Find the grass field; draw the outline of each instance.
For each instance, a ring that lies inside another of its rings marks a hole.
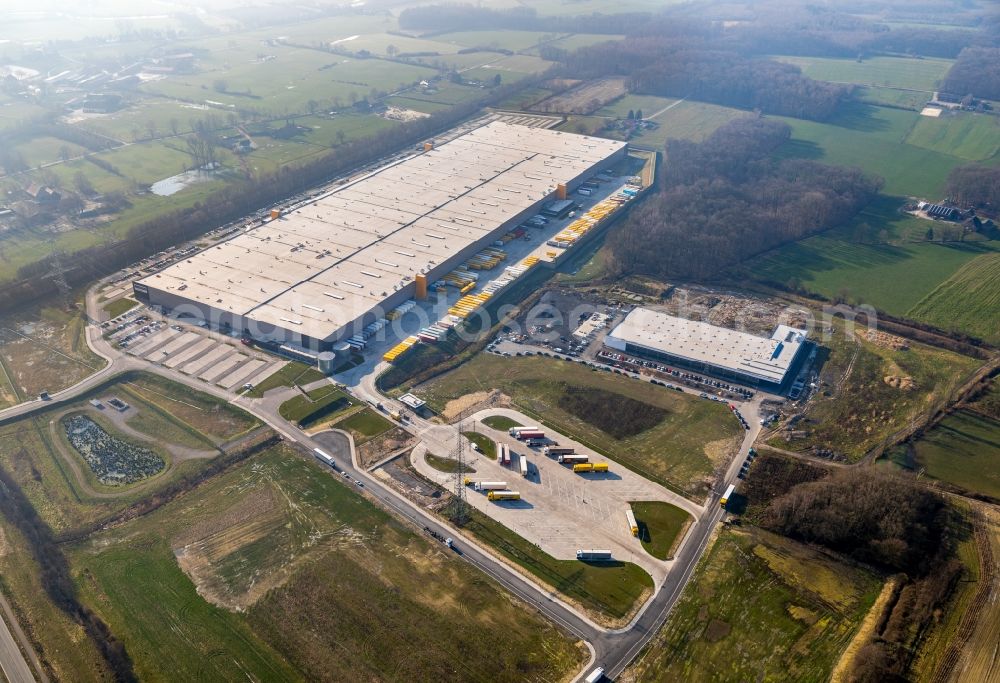
[[[914,125],[906,139],[906,144],[947,154],[971,161],[984,161],[995,157],[1000,146],[1000,121],[995,116],[966,112],[946,113],[937,118],[921,116]]]
[[[956,155],[923,148],[905,142],[922,117],[916,112],[885,108],[857,102],[843,108],[842,113],[827,123],[779,117],[792,127],[792,139],[779,151],[783,156],[812,159],[832,164],[857,167],[885,179],[884,191],[889,195],[910,196],[938,200],[943,197],[945,181],[951,169],[966,161]]]
[[[247,396],[260,398],[269,390],[281,387],[290,387],[296,385],[307,385],[322,379],[326,377],[318,369],[298,361],[291,361],[257,384],[252,391],[247,392]]]
[[[645,550],[652,556],[662,560],[672,559],[676,546],[681,542],[683,535],[692,519],[688,513],[681,509],[667,503],[656,501],[634,502],[630,504],[639,527],[639,537]]]
[[[352,414],[334,425],[337,428],[349,431],[357,444],[362,443],[376,437],[392,428],[393,423],[368,407]]]
[[[877,86],[860,86],[855,93],[858,100],[872,104],[906,108],[916,111],[921,111],[928,100],[928,93],[921,91],[902,90]]]
[[[79,313],[70,313],[55,307],[11,313],[0,319],[0,390],[0,399],[10,405],[28,399],[36,398],[41,391],[54,392],[69,387],[105,366],[105,361],[91,352],[84,339],[85,321]]]
[[[213,398],[155,376],[138,374],[126,376],[100,392],[100,396],[119,396],[135,409],[136,415],[129,419],[127,426],[142,433],[170,463],[173,458],[166,453],[173,445],[194,449],[207,456],[175,462],[171,468],[142,485],[125,488],[102,486],[82,459],[75,455],[55,414],[47,413],[13,422],[0,428],[0,463],[17,482],[42,519],[58,534],[80,529],[119,511],[140,499],[146,498],[181,478],[195,474],[211,463],[215,445],[260,424],[246,413]],[[129,442],[136,442],[130,435],[124,435],[108,420],[93,412],[92,417],[110,432]],[[85,399],[67,409],[89,410],[90,406]],[[69,465],[65,453],[77,464],[75,469]]]
[[[474,431],[466,431],[462,433],[468,440],[479,448],[479,452],[485,457],[492,458],[496,458],[496,443],[492,439],[485,435]]]
[[[424,456],[427,463],[436,470],[446,473],[453,474],[458,472],[458,461],[452,458],[439,456],[428,452]],[[470,474],[477,472],[474,468],[464,463],[463,472]]]
[[[933,243],[924,241],[929,227],[939,240],[946,225],[900,212],[901,198],[881,197],[858,214],[849,224],[777,249],[759,258],[743,272],[748,277],[799,287],[829,298],[840,297],[853,302],[868,304],[893,315],[914,317],[935,324],[947,321],[934,316],[932,293],[949,300],[949,306],[962,305],[949,311],[953,318],[962,310],[988,312],[992,296],[960,274],[968,267],[970,276],[986,277],[996,255],[997,243],[984,241]],[[958,318],[969,332],[988,321],[960,314]],[[950,287],[944,287],[953,276],[956,280]]]
[[[698,142],[702,141],[724,124],[733,119],[747,115],[747,113],[737,109],[693,101],[679,101],[675,99],[650,96],[628,95],[597,111],[596,115],[620,118],[624,118],[630,110],[641,110],[644,118],[652,120],[659,124],[659,128],[645,131],[633,138],[633,142],[650,148],[661,149],[669,138],[692,140]]]
[[[180,421],[199,434],[214,442],[221,443],[235,438],[261,425],[260,421],[251,415],[223,400],[201,393],[157,375],[139,374],[131,378],[127,388],[131,396],[138,396],[141,400],[158,408],[160,412]]]
[[[114,318],[119,316],[137,306],[138,302],[132,299],[126,298],[122,298],[105,305],[102,309],[108,313],[109,317]]]
[[[889,454],[890,459],[907,464],[912,469],[919,469],[927,476],[956,485],[970,492],[983,494],[1000,500],[1000,421],[969,410],[962,410],[951,414],[913,444],[899,447]]]
[[[880,590],[879,578],[859,567],[845,564],[810,548],[752,527],[742,529],[724,528],[707,554],[702,557],[692,578],[665,625],[630,671],[638,682],[681,680],[692,682],[795,681],[827,681],[833,667]]]
[[[491,416],[484,419],[483,423],[492,428],[502,431],[507,431],[512,428],[522,426],[520,423],[510,418],[503,416]]]
[[[613,374],[594,371],[576,363],[538,358],[505,358],[489,354],[480,354],[458,368],[418,388],[419,392],[437,412],[443,410],[447,402],[473,392],[496,388],[510,396],[517,407],[540,422],[589,446],[644,476],[697,499],[703,496],[716,468],[726,461],[743,433],[724,405],[706,401]],[[560,401],[568,387],[599,390],[629,397],[666,411],[666,416],[656,426],[620,441],[560,407]],[[490,378],[487,387],[483,378]]]
[[[42,578],[42,570],[21,533],[4,517],[0,516],[0,535],[3,541],[3,551],[0,555],[0,573],[3,577],[4,594],[16,610],[22,628],[31,630],[33,642],[41,644],[44,648],[36,648],[38,656],[50,667],[56,679],[91,683],[113,680],[92,640],[85,637],[79,624],[49,599]]]
[[[912,306],[908,313],[909,317],[933,324],[943,329],[964,332],[993,343],[1000,342],[1000,252],[980,255],[966,262],[949,278],[941,283]]]
[[[343,391],[331,384],[313,390],[304,395],[300,394],[282,403],[279,409],[279,413],[284,419],[302,426],[307,426],[321,419],[326,419],[351,407],[355,403]]]
[[[829,357],[822,369],[818,392],[804,410],[804,417],[795,427],[807,434],[790,442],[779,436],[773,437],[770,443],[778,447],[806,452],[813,447],[832,450],[854,461],[927,412],[941,406],[981,362],[972,358],[911,342],[908,350],[896,350],[876,345],[857,336],[855,343],[847,338],[838,322],[831,340],[822,343],[829,348]],[[885,378],[910,378],[914,386],[909,389],[890,385]]]
[[[873,57],[862,60],[808,57],[777,56],[773,58],[779,61],[793,64],[801,68],[805,75],[816,80],[926,91],[925,101],[929,100],[932,93],[938,86],[954,62],[946,59],[889,57]]]
[[[653,581],[647,573],[636,565],[624,562],[587,563],[576,560],[557,560],[504,526],[472,508],[470,522],[462,528],[527,571],[539,580],[586,609],[607,618],[620,619],[628,615],[653,588]]]
[[[79,543],[72,549],[71,562],[81,595],[109,624],[126,645],[141,679],[159,680],[168,669],[172,678],[195,680],[408,679],[467,680],[488,667],[492,680],[557,680],[579,664],[580,651],[548,623],[513,602],[476,571],[399,524],[318,467],[280,445],[147,516]]]
[[[546,38],[547,34],[540,32],[508,30],[498,30],[496,31],[475,31],[455,32],[439,34],[434,36],[433,41],[456,45],[462,47],[477,47],[500,48],[516,51],[526,50],[535,46]]]

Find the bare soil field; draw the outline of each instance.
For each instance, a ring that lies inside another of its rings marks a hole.
[[[589,114],[599,109],[607,103],[626,94],[625,80],[621,78],[607,78],[587,82],[561,93],[542,100],[532,105],[532,109],[547,112],[562,113]]]

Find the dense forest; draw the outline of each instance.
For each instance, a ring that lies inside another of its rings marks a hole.
[[[953,95],[961,96],[972,95],[979,98],[1000,100],[1000,48],[978,48],[974,47],[963,50],[945,78],[943,90]]]
[[[755,109],[768,113],[820,120],[831,117],[841,103],[850,97],[850,87],[818,81],[805,77],[797,66],[764,59],[742,57],[736,53],[710,49],[689,39],[682,41],[661,37],[646,37],[603,43],[580,49],[562,58],[571,76],[580,77],[619,75],[628,77],[628,88],[632,93],[693,99],[746,109]]]
[[[958,167],[952,170],[947,181],[947,195],[954,201],[960,205],[985,209],[991,212],[997,212],[1000,207],[1000,168],[977,165],[972,164]]]
[[[853,680],[865,683],[905,681],[920,643],[950,597],[963,572],[962,564],[955,558],[955,541],[958,534],[967,533],[962,519],[939,495],[907,479],[870,468],[853,468],[839,471],[819,480],[799,484],[771,501],[764,515],[764,526],[804,542],[819,545],[870,564],[896,576],[896,588],[887,614],[877,625],[873,636],[859,651],[854,661]]]
[[[609,235],[610,265],[618,272],[640,273],[661,278],[707,278],[754,255],[843,223],[874,198],[882,182],[865,176],[859,170],[825,165],[810,161],[773,159],[771,153],[791,136],[787,124],[747,116],[728,123],[702,143],[679,140],[668,140],[661,187],[632,213],[624,226]]]

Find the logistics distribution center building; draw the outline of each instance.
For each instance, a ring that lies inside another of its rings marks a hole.
[[[754,385],[776,388],[782,385],[806,340],[806,331],[783,325],[778,325],[770,338],[762,337],[674,316],[643,308],[636,308],[606,337],[605,344],[609,347],[628,353],[650,357]]]
[[[433,283],[530,216],[537,214],[544,203],[569,192],[605,165],[627,155],[627,143],[493,121],[428,151],[385,167],[323,195],[307,205],[253,228],[133,284],[138,299],[169,310],[184,311],[257,338],[295,344],[314,350],[324,350],[415,294],[417,275]]]

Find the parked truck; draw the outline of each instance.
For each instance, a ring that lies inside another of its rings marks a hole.
[[[606,561],[612,559],[612,552],[608,550],[587,549],[589,550],[577,550],[576,554],[577,560],[590,561]]]
[[[519,463],[521,475],[526,478],[528,477],[528,464],[527,459],[523,453],[519,458]]]
[[[505,490],[507,487],[507,482],[499,481],[483,481],[474,483],[474,489],[477,491],[490,491]]]
[[[509,446],[503,445],[502,448],[503,461],[502,465],[509,466],[511,463],[511,452]]]
[[[609,471],[609,467],[607,463],[594,463],[592,471],[598,473],[605,473]]]
[[[545,432],[538,430],[521,430],[515,435],[518,439],[523,441],[526,440],[545,439]]]
[[[733,494],[735,490],[735,485],[730,484],[723,495],[720,499],[719,504],[725,508],[730,498]]]
[[[488,500],[493,501],[509,501],[520,500],[520,493],[516,491],[504,490],[494,490],[488,492]]]
[[[573,454],[576,450],[572,447],[554,446],[547,446],[543,449],[543,453],[547,456],[556,456]]]
[[[314,448],[314,456],[321,462],[331,467],[332,468],[336,469],[336,464],[333,458],[328,454],[322,450],[318,448]]]
[[[598,683],[603,680],[604,676],[604,669],[601,667],[597,667],[584,679],[585,683]]]
[[[628,508],[626,512],[627,521],[628,527],[633,537],[638,537],[639,533],[639,528],[635,517],[633,512],[631,508]]]
[[[573,465],[573,473],[588,473],[593,471],[594,465],[589,463],[578,463]]]
[[[589,461],[589,456],[582,454],[570,454],[566,455],[562,455],[558,456],[558,463],[568,464],[585,463]]]
[[[517,426],[515,427],[511,427],[508,431],[509,435],[517,437],[520,431],[538,431],[540,427],[532,426]]]

